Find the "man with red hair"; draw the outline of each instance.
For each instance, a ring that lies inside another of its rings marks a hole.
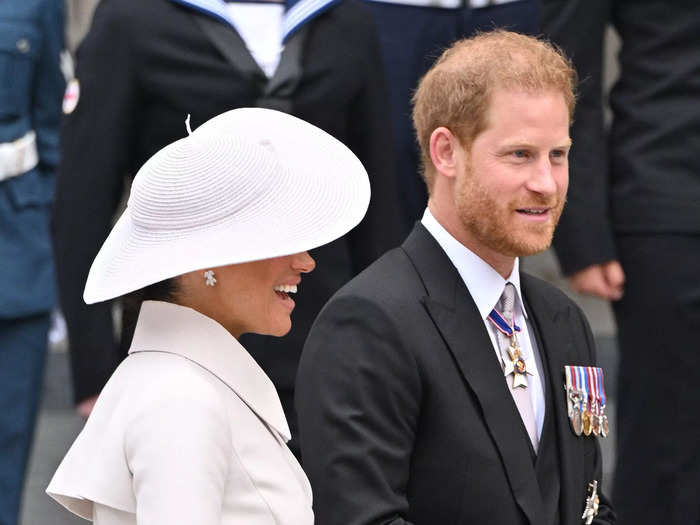
[[[565,370],[586,373],[590,379],[600,378],[592,335],[583,314],[569,298],[551,286],[519,271],[518,258],[547,249],[564,205],[568,183],[569,127],[573,116],[575,73],[566,58],[550,45],[534,38],[506,31],[492,31],[453,44],[422,79],[414,97],[414,121],[420,145],[429,200],[423,217],[401,247],[385,255],[337,293],[323,309],[310,333],[300,362],[296,398],[304,466],[313,486],[316,521],[322,525],[396,525],[473,524],[544,525],[613,524],[616,518],[601,490],[601,455],[596,436],[600,435],[603,413],[589,408],[602,400],[602,390],[587,390],[585,414],[596,418],[595,434],[588,425],[583,436],[574,414],[581,414],[576,395],[583,385],[564,390]]]

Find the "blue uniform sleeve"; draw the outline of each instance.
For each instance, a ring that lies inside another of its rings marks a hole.
[[[60,67],[60,55],[64,45],[64,24],[65,18],[63,1],[59,0],[46,0],[45,5],[41,10],[41,48],[34,76],[32,99],[32,125],[37,137],[37,145],[42,172],[52,174],[58,163],[59,157],[59,129],[61,113],[61,102],[65,88],[65,80]]]

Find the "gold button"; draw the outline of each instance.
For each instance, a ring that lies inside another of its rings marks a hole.
[[[23,53],[27,53],[30,49],[30,45],[29,41],[25,38],[21,38],[16,42],[16,46],[19,51]]]

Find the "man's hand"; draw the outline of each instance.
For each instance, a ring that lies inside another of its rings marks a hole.
[[[77,405],[76,410],[79,415],[85,419],[89,418],[90,415],[99,396],[95,395],[82,401]]]
[[[616,260],[600,264],[592,265],[574,274],[569,278],[569,282],[572,289],[580,293],[594,295],[612,301],[618,300],[622,298],[624,289],[625,275],[620,263]]]

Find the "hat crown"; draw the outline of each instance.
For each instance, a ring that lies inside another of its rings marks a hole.
[[[235,218],[243,220],[274,187],[274,176],[285,168],[278,162],[270,145],[258,144],[235,135],[201,136],[194,134],[168,145],[153,156],[139,171],[134,180],[128,204],[128,209],[135,226],[145,231],[172,232],[202,228]]]
[[[200,126],[188,136],[164,148],[147,161],[135,177],[127,209],[118,220],[93,262],[84,291],[84,299],[89,304],[113,298],[171,277],[202,269],[247,262],[292,254],[318,247],[338,238],[359,223],[367,208],[370,198],[369,178],[360,161],[347,147],[324,131],[291,115],[260,108],[239,108],[214,117]]]

